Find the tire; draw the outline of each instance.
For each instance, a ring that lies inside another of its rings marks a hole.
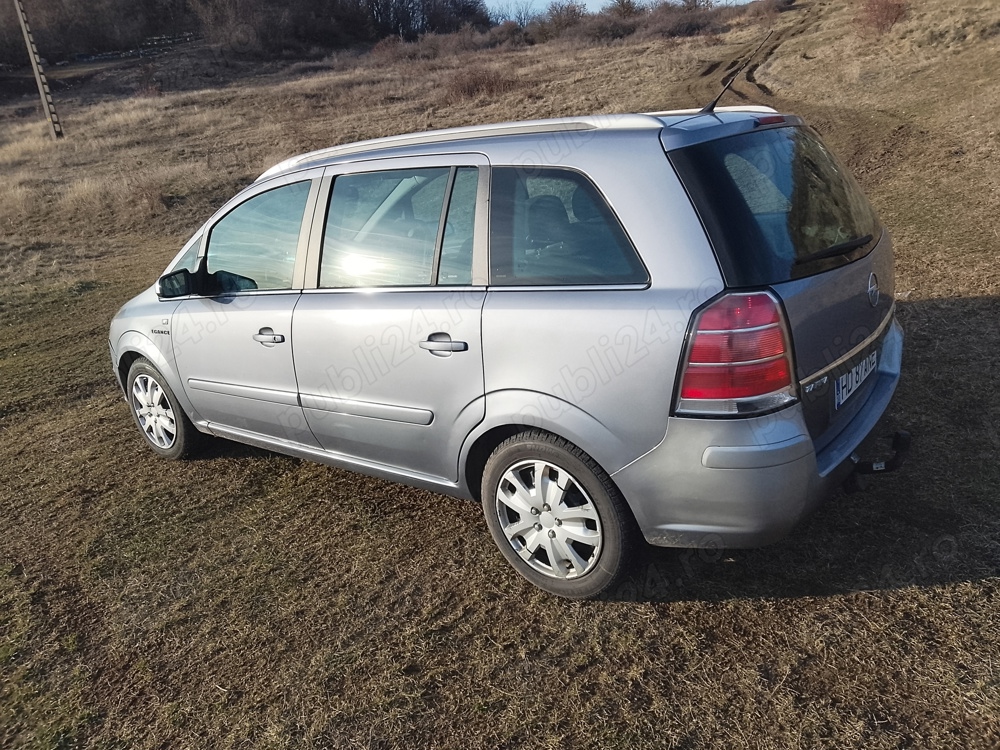
[[[482,481],[482,504],[488,527],[500,551],[516,571],[536,586],[552,594],[573,599],[594,598],[613,590],[627,572],[635,548],[637,528],[630,510],[609,476],[589,455],[563,439],[542,431],[530,431],[513,436],[499,445],[488,459]],[[537,478],[540,470],[543,475],[544,484],[540,495]]]
[[[144,358],[140,357],[131,365],[127,379],[127,398],[134,422],[142,434],[147,445],[162,458],[177,460],[188,456],[194,449],[199,434],[179,405],[174,393],[160,373]]]

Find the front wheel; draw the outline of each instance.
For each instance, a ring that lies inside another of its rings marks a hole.
[[[195,443],[198,433],[184,412],[179,406],[176,397],[162,376],[147,359],[139,357],[131,366],[127,380],[128,400],[134,421],[143,435],[148,446],[159,455],[168,459],[180,459],[189,454]]]
[[[613,588],[626,573],[634,545],[635,523],[626,503],[606,472],[589,456],[571,443],[545,432],[533,431],[513,436],[498,446],[488,460],[482,482],[482,501],[488,527],[502,554],[519,573],[541,589],[563,597],[580,599],[597,597]]]

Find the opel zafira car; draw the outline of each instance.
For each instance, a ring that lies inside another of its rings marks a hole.
[[[151,450],[168,459],[186,457],[205,433],[479,502],[499,551],[521,575],[548,592],[575,598],[599,596],[619,583],[638,545],[752,547],[780,540],[829,492],[857,470],[859,446],[886,410],[899,379],[903,336],[895,317],[891,238],[849,172],[800,118],[762,107],[720,107],[711,112],[684,111],[518,122],[405,135],[324,149],[279,163],[224,205],[192,236],[155,285],[124,305],[111,324],[111,360],[136,424]]]

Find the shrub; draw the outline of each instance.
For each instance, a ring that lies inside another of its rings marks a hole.
[[[451,55],[495,47],[503,43],[492,33],[482,33],[468,26],[456,32],[445,34],[426,33],[410,43],[397,36],[386,37],[372,47],[371,54],[379,60],[386,63],[407,60],[432,60]]]
[[[384,62],[391,62],[406,58],[403,48],[405,43],[399,36],[389,36],[379,40],[371,49],[372,56]]]
[[[792,6],[794,0],[758,0],[746,6],[745,12],[747,17],[756,20],[764,26],[771,26],[776,22],[778,15]]]
[[[445,34],[426,34],[419,39],[419,44],[430,44],[436,49],[438,56],[474,51],[494,46],[489,35],[470,25],[466,25],[457,31]]]
[[[508,20],[493,28],[488,33],[488,46],[493,47],[503,46],[510,47],[520,47],[526,45],[528,41],[524,28],[513,21]]]
[[[557,30],[561,31],[569,28],[577,24],[588,14],[585,5],[574,0],[552,0],[547,9],[546,15],[548,20]]]
[[[227,51],[242,55],[252,56],[259,55],[274,39],[278,29],[267,22],[265,10],[260,4],[237,0],[189,0],[189,5],[198,18],[206,38],[211,42],[222,45]]]
[[[143,97],[158,97],[162,95],[161,85],[157,78],[157,69],[154,63],[150,62],[142,65],[140,69],[139,81],[136,88],[136,96]]]
[[[613,16],[624,19],[631,19],[644,15],[646,11],[646,7],[637,0],[610,0],[610,2],[602,8],[602,14]]]
[[[573,31],[573,36],[582,39],[595,42],[609,42],[628,37],[635,33],[641,21],[639,17],[623,17],[605,12],[586,17]]]
[[[482,96],[493,96],[508,93],[516,88],[518,84],[518,80],[508,72],[495,67],[474,66],[459,72],[450,80],[447,86],[448,97],[452,100],[457,100]]]
[[[586,6],[574,0],[552,0],[544,14],[531,21],[526,30],[529,36],[533,41],[544,42],[557,38],[565,34],[565,32],[579,24],[587,15]]]
[[[881,35],[887,32],[904,17],[908,6],[905,0],[863,0],[859,16],[859,23],[863,28],[874,31],[877,35]]]
[[[725,28],[718,10],[681,7],[664,2],[651,10],[645,31],[650,35],[670,38],[675,37],[688,37],[700,35],[721,33]]]

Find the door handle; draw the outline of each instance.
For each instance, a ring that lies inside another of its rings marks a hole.
[[[467,342],[455,341],[440,341],[426,340],[419,343],[420,348],[435,352],[454,352],[465,351],[469,348]]]
[[[269,347],[285,341],[285,337],[280,334],[275,334],[270,327],[265,327],[260,329],[258,333],[252,336],[253,340]]]
[[[448,333],[432,333],[427,340],[419,341],[419,347],[426,350],[437,356],[450,356],[450,352],[459,352],[468,350],[468,343],[463,341],[453,341]]]

